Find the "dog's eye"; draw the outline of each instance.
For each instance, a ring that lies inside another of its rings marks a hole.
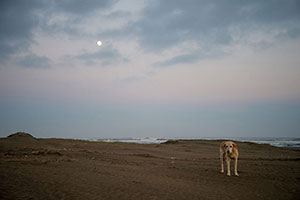
[[[233,146],[230,146],[231,149]]]

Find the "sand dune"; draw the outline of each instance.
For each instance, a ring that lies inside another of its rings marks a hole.
[[[180,141],[163,144],[149,144],[107,143],[60,139],[38,139],[23,133],[0,139],[0,199],[225,199],[298,199],[300,195],[300,151],[250,143],[238,143],[240,151],[239,170],[240,177],[229,177],[220,173],[219,158],[219,141]]]

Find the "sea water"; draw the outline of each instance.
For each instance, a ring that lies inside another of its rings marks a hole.
[[[136,143],[141,144],[160,144],[165,142],[169,140],[230,140],[244,142],[251,142],[259,144],[267,144],[278,147],[293,148],[300,148],[300,138],[278,137],[200,137],[186,138],[182,137],[174,138],[162,138],[147,137],[143,138],[115,138],[93,139],[88,139],[93,141],[114,142]]]

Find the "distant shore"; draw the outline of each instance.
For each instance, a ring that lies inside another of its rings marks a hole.
[[[5,138],[0,138],[0,199],[223,199],[250,199],[297,199],[300,195],[300,151],[286,148],[279,148],[264,144],[257,144],[246,142],[238,142],[240,155],[239,162],[239,177],[233,176],[229,177],[224,174],[220,173],[219,148],[219,140],[181,140],[171,141],[161,144],[141,144],[113,142],[94,142],[82,140],[62,139],[40,139],[21,133]]]

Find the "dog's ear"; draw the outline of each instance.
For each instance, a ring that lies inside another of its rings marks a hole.
[[[234,148],[237,149],[237,144],[235,143],[233,143]]]

